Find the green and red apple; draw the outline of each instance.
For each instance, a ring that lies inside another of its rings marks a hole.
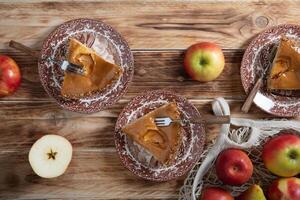
[[[237,197],[236,200],[266,200],[266,198],[261,187],[259,185],[255,184],[251,186],[250,186],[247,190]]]
[[[56,135],[45,135],[36,141],[31,148],[29,154],[29,162],[34,172],[41,177],[46,178],[52,178],[57,177],[63,174],[66,170],[71,160],[72,156],[72,146],[70,142],[62,136]]]
[[[8,56],[4,55],[0,55],[0,97],[2,97],[7,96],[12,94],[17,90],[20,85],[21,81],[21,74],[19,68],[17,64],[13,59]]]
[[[289,177],[294,176],[300,173],[300,136],[290,133],[286,133],[275,137],[266,142],[263,148],[262,157],[264,163],[267,169],[276,175],[283,177]]]
[[[241,185],[248,181],[251,177],[253,172],[253,165],[250,159],[247,154],[243,151],[238,149],[231,148],[229,149],[223,150],[219,155],[216,161],[215,168],[216,166],[216,173],[219,179],[220,180],[225,184],[237,186]]]
[[[300,179],[298,178],[293,177],[289,178],[282,178],[274,181],[268,189],[268,200],[300,200]]]
[[[202,194],[200,200],[234,200],[230,193],[220,188],[216,187],[208,187],[204,189],[203,188]]]
[[[189,47],[185,55],[184,60],[184,66],[185,70],[190,77],[195,80],[197,80],[203,82],[211,81],[215,79],[220,75],[224,68],[225,62],[224,55],[220,47],[213,43],[209,42],[201,42],[193,45]]]

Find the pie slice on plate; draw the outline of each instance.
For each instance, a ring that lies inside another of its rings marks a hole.
[[[64,79],[61,91],[61,94],[66,97],[77,98],[91,94],[94,92],[102,90],[110,85],[120,77],[122,73],[121,67],[112,63],[106,61],[93,50],[87,47],[74,38],[69,39],[68,56],[68,61],[85,69],[85,75],[80,75],[66,71],[64,75]]]
[[[282,37],[279,45],[272,65],[270,69],[269,76],[267,81],[267,85],[268,89],[273,90],[300,90],[300,53],[296,49],[296,42],[286,37]]]
[[[125,134],[129,136],[132,140],[140,145],[153,155],[154,158],[163,164],[167,165],[172,163],[175,159],[181,144],[182,140],[183,131],[181,125],[178,123],[172,123],[168,126],[164,127],[159,127],[155,125],[154,119],[158,117],[169,117],[174,120],[180,119],[180,113],[175,103],[169,103],[152,111],[123,127],[122,130]]]

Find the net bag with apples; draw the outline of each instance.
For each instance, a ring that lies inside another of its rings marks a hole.
[[[231,124],[226,124],[222,125],[220,133],[216,140],[206,146],[206,150],[203,152],[199,161],[190,172],[187,178],[185,179],[184,184],[180,190],[179,200],[198,200],[204,187],[214,186],[222,188],[230,192],[232,196],[236,196],[248,189],[252,184],[259,184],[263,189],[270,185],[278,177],[272,174],[265,166],[262,159],[262,152],[264,144],[271,138],[287,132],[294,134],[299,134],[300,130],[300,122],[295,120],[294,121],[288,120],[255,120],[239,118],[231,118]],[[247,153],[253,164],[253,173],[251,178],[244,184],[240,186],[230,186],[222,183],[217,176],[215,166],[215,162],[220,152],[229,148],[234,148],[241,149]],[[215,115],[230,115],[230,109],[228,103],[222,98],[217,98],[212,104],[212,108]]]

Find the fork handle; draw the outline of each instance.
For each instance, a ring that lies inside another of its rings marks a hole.
[[[258,91],[260,89],[263,82],[263,76],[261,76],[256,82],[253,88],[250,92],[243,105],[241,109],[243,113],[248,113],[249,110]]]
[[[207,115],[203,115],[205,116],[201,116],[201,118],[195,119],[189,119],[189,122],[192,123],[196,123],[213,124],[229,124],[230,122],[230,116],[221,116]]]
[[[9,42],[9,46],[13,48],[29,55],[35,58],[39,58],[39,52],[32,49],[31,48],[24,45],[20,43],[13,40],[12,40]]]

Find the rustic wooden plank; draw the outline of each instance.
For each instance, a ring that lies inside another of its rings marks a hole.
[[[273,25],[284,23],[299,23],[298,18],[300,10],[300,5],[298,1],[277,1],[271,0],[259,1],[255,0],[249,1],[214,1],[210,0],[202,1],[164,1],[160,0],[150,1],[127,0],[121,1],[98,1],[94,0],[86,1],[54,1],[50,2],[42,1],[26,1],[22,2],[18,1],[5,0],[0,3],[0,13],[1,17],[0,22],[0,49],[6,48],[5,43],[12,39],[21,41],[36,48],[40,48],[43,40],[56,26],[68,20],[80,17],[86,17],[100,19],[116,28],[128,41],[131,47],[135,49],[148,49],[185,48],[196,41],[203,40],[207,40],[219,43],[224,48],[235,48],[246,47],[252,37],[264,29]]]
[[[98,1],[94,0],[82,1],[61,0],[49,1],[30,0],[22,2],[15,0],[1,0],[0,5],[0,54],[7,54],[15,58],[21,67],[23,78],[22,86],[16,94],[10,97],[0,99],[0,131],[1,135],[0,150],[0,199],[100,199],[177,199],[178,189],[182,184],[182,180],[163,183],[155,183],[139,180],[123,167],[114,148],[113,130],[116,119],[121,110],[132,97],[147,89],[163,89],[174,90],[181,95],[188,97],[202,113],[211,113],[210,101],[215,97],[223,96],[229,99],[233,117],[262,118],[271,118],[254,106],[248,114],[240,114],[240,106],[245,96],[240,81],[239,68],[244,48],[257,33],[273,25],[284,23],[298,23],[300,4],[296,1],[221,1],[215,2],[211,0],[199,1],[165,1],[161,0],[147,1],[130,0],[118,1]],[[63,110],[55,104],[54,100],[47,96],[39,81],[36,61],[25,55],[8,48],[7,43],[11,38],[37,49],[41,47],[42,42],[57,25],[79,16],[100,19],[116,28],[127,40],[134,51],[135,65],[135,76],[128,92],[120,102],[108,110],[88,115],[70,112]],[[27,154],[34,141],[43,135],[51,133],[62,135],[70,140],[74,148],[74,156],[70,166],[65,175],[52,180],[42,179],[34,175],[27,160]],[[183,49],[200,40],[208,40],[218,43],[225,50],[226,64],[224,72],[217,80],[207,83],[201,83],[190,80],[184,72],[182,67]],[[215,138],[219,130],[219,125],[207,126],[207,143]]]
[[[150,51],[134,52],[135,66],[135,72],[133,80],[125,97],[123,98],[127,99],[137,95],[142,91],[153,89],[169,89],[178,91],[182,95],[192,98],[212,98],[220,96],[229,97],[235,99],[241,99],[245,97],[243,89],[241,84],[239,72],[240,64],[243,53],[241,50],[224,50],[226,61],[226,65],[224,70],[220,77],[214,81],[203,83],[191,80],[184,71],[182,62],[183,62],[184,51],[177,50],[175,51]],[[22,81],[21,86],[17,92],[12,96],[0,99],[0,101],[14,100],[17,101],[32,100],[30,101],[39,100],[37,101],[45,100],[49,101],[50,99],[40,83],[37,66],[37,61],[30,57],[19,52],[5,51],[0,51],[0,53],[9,55],[14,58],[21,68],[22,76]]]
[[[4,102],[0,103],[0,128],[1,132],[0,155],[0,198],[38,199],[45,198],[49,199],[56,198],[105,199],[177,199],[178,190],[182,184],[182,181],[172,181],[165,183],[153,183],[137,179],[128,171],[123,168],[115,151],[114,147],[113,134],[114,124],[117,116],[121,109],[128,101],[122,101],[121,103],[106,111],[90,115],[86,115],[69,112],[62,110],[52,102]],[[33,174],[27,160],[27,154],[33,142],[45,133],[51,133],[63,135],[70,140],[74,148],[74,156],[69,168],[64,176],[51,180],[42,179]],[[249,114],[240,114],[239,109],[242,102],[238,101],[229,101],[233,116],[256,118],[270,116],[260,111],[254,107]],[[207,114],[211,113],[210,104],[210,100],[191,100],[201,112]],[[211,125],[207,127],[207,141],[210,141],[216,137],[220,126]]]
[[[0,147],[1,151],[9,151],[19,149],[29,148],[33,143],[36,140],[44,134],[59,134],[69,139],[74,146],[81,149],[100,148],[109,148],[114,147],[114,140],[113,136],[115,123],[119,114],[128,101],[124,100],[107,110],[93,114],[80,114],[63,110],[53,102],[4,102],[0,103],[0,126],[1,138]],[[234,117],[239,117],[256,119],[271,118],[272,116],[261,111],[256,107],[254,105],[249,114],[244,114],[239,111],[243,101],[229,101],[233,118]],[[211,100],[190,100],[198,109],[203,114],[212,114],[211,107]],[[207,141],[210,141],[216,137],[219,131],[220,125],[211,125],[207,127]]]
[[[94,119],[101,118],[103,119],[116,118],[123,108],[128,104],[130,100],[120,100],[118,103],[112,106],[108,109],[104,111],[99,112],[90,114],[84,114],[72,112],[65,110],[61,108],[53,101],[49,102],[45,101],[37,102],[39,101],[27,102],[0,102],[0,120],[61,120],[65,120],[83,118],[89,118]],[[234,100],[227,100],[231,109],[231,114],[235,117],[248,117],[252,118],[263,117],[265,118],[270,117],[275,117],[264,112],[254,105],[251,108],[249,113],[244,113],[240,112],[240,107],[244,101]],[[196,106],[200,113],[205,114],[212,114],[211,103],[214,99],[189,99],[190,102]]]
[[[108,200],[113,199],[177,199],[178,189],[182,184],[182,180],[160,183],[156,183],[140,180],[122,166],[117,154],[114,149],[109,149],[103,150],[99,149],[94,151],[78,151],[75,147],[73,158],[67,171],[63,176],[53,179],[43,179],[38,177],[31,169],[27,158],[28,154],[28,150],[7,152],[0,154],[0,199],[51,199],[56,198],[63,199],[67,198],[72,199],[104,199]]]

